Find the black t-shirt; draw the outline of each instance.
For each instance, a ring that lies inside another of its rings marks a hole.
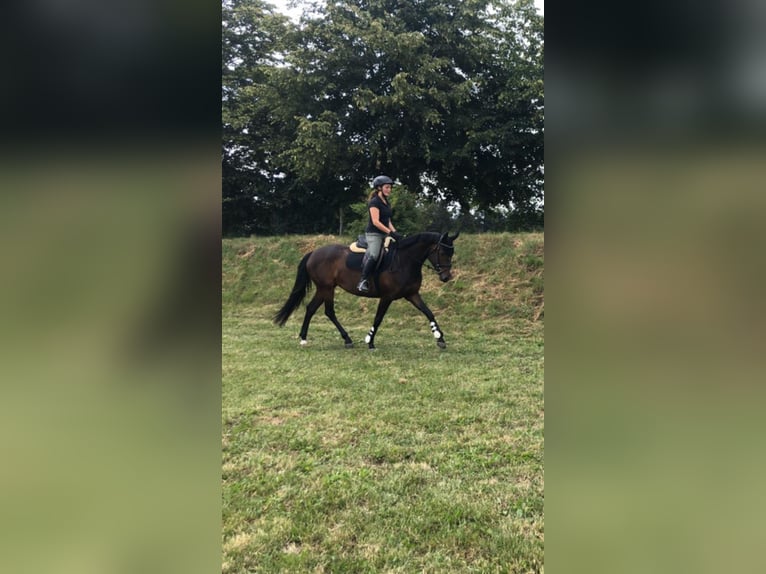
[[[384,226],[388,227],[392,216],[392,209],[390,204],[384,203],[377,193],[376,193],[368,203],[368,215],[370,207],[377,207],[379,210],[379,220]],[[383,231],[373,225],[371,215],[368,218],[368,223],[365,231],[368,232],[384,234]]]

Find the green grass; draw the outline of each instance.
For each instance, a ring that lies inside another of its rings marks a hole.
[[[369,352],[361,341],[372,323],[376,302],[337,292],[336,313],[358,346],[346,350],[334,326],[319,312],[311,323],[308,347],[299,347],[297,336],[304,310],[300,307],[281,330],[269,320],[289,294],[300,255],[313,246],[336,240],[328,236],[224,240],[223,253],[223,572],[543,572],[543,335],[542,302],[543,238],[541,234],[461,236],[456,243],[455,280],[443,285],[430,272],[421,291],[444,331],[448,347],[444,352],[436,347],[424,316],[403,300],[393,303],[376,337],[377,351]]]

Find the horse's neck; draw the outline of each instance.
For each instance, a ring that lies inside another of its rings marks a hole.
[[[425,261],[431,248],[432,248],[435,241],[430,240],[429,236],[425,235],[421,237],[414,243],[406,249],[408,256],[417,261],[422,265]]]

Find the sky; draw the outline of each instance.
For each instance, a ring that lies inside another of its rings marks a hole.
[[[301,7],[289,7],[289,4],[301,4],[300,0],[266,0],[270,3],[277,7],[278,11],[291,17],[292,19],[297,21],[302,11]],[[544,15],[544,0],[534,0],[534,3],[540,13]]]

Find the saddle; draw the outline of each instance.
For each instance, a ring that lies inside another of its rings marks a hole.
[[[355,242],[354,242],[349,245],[349,249],[354,253],[365,253],[368,246],[365,234],[359,234]],[[388,250],[390,242],[393,240],[390,236],[386,236],[384,240],[383,249],[384,253]]]
[[[349,245],[350,254],[346,257],[346,266],[351,269],[361,270],[363,266],[363,259],[366,253],[367,243],[365,235],[361,233],[354,242]],[[378,259],[378,263],[374,272],[377,273],[387,268],[389,265],[391,257],[390,248],[390,243],[394,240],[388,235],[384,240],[383,247],[381,255]]]

